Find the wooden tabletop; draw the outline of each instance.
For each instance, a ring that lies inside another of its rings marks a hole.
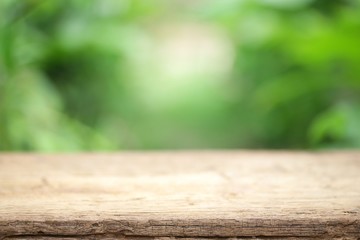
[[[275,239],[360,239],[360,152],[324,152],[318,153],[308,152],[222,151],[215,152],[207,151],[189,152],[135,152],[107,154],[99,153],[73,154],[0,154],[0,239],[96,239],[100,238],[159,239],[171,238],[210,239],[236,238]]]

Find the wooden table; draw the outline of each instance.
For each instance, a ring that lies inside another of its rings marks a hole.
[[[222,239],[226,238],[283,239],[360,239],[360,152],[332,152],[314,153],[310,152],[222,151],[215,152],[207,151],[189,152],[143,152],[104,154],[97,153],[75,154],[0,154],[0,239],[115,239],[119,238],[153,240],[180,239]]]

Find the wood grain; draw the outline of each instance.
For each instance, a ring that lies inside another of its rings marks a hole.
[[[303,152],[229,151],[207,152],[134,152],[110,154],[101,153],[48,155],[44,154],[0,154],[0,239],[14,238],[19,239],[107,239],[126,238],[130,240],[139,239],[215,239],[360,239],[360,152]]]

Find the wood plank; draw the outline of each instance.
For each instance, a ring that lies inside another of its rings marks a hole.
[[[296,152],[236,151],[191,151],[186,152],[134,152],[107,154],[103,153],[63,154],[0,154],[0,239],[52,239],[56,238],[77,239],[112,239],[116,238],[141,239],[231,239],[253,238],[258,239],[360,239],[360,152]]]

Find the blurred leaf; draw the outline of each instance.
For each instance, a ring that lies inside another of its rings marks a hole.
[[[314,121],[310,129],[309,135],[311,140],[312,144],[321,146],[321,143],[326,142],[335,142],[341,140],[343,140],[346,134],[347,116],[343,109],[339,108],[333,108],[319,115]]]

